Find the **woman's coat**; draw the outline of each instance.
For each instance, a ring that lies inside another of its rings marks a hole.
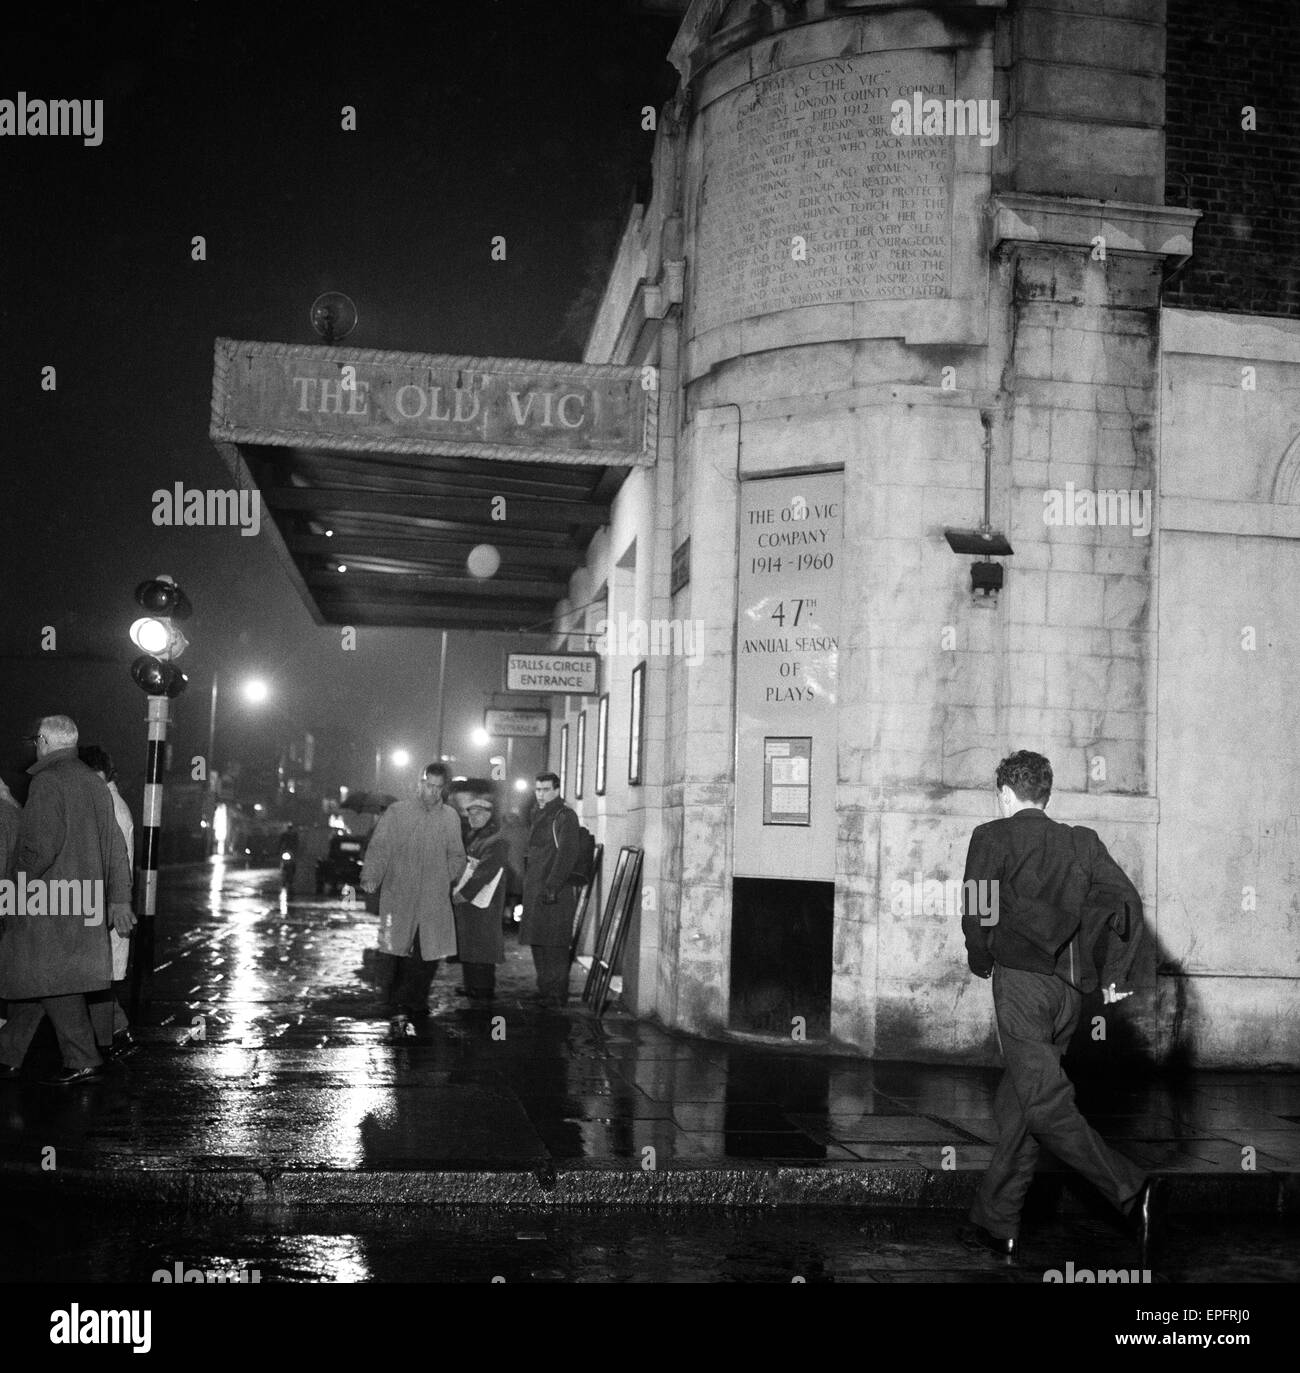
[[[507,858],[507,836],[493,827],[471,833],[468,856],[479,861],[454,904],[459,956],[462,963],[503,963],[505,958],[503,924],[508,882],[506,873],[498,881],[489,906],[481,908],[472,904],[471,898],[488,885],[503,868]]]

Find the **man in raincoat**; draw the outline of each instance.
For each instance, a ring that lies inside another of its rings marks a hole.
[[[379,820],[368,847],[361,877],[363,892],[379,891],[379,946],[385,974],[387,1008],[397,1033],[412,1033],[411,1018],[427,1016],[429,990],[440,959],[456,954],[457,948],[451,889],[464,870],[466,858],[457,811],[443,802],[449,771],[440,763],[427,766],[413,800],[395,802]]]
[[[0,1031],[0,1079],[16,1077],[43,1016],[50,1017],[65,1067],[46,1080],[57,1085],[71,1085],[100,1076],[102,1068],[85,996],[111,986],[110,926],[127,936],[133,928],[130,863],[106,785],[77,755],[78,729],[68,716],[54,715],[43,718],[34,737],[38,760],[28,771],[33,780],[20,823],[16,883],[7,888],[0,951],[0,995],[9,1001],[9,1020]]]

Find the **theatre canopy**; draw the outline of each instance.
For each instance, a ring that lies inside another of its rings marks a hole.
[[[443,356],[217,339],[210,435],[241,489],[260,491],[265,532],[318,623],[500,630],[545,629],[594,532],[608,521],[610,504],[631,467],[653,463],[656,391],[643,389],[640,368],[516,359]]]

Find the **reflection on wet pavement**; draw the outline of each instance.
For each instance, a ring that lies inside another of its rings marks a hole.
[[[1053,1221],[1037,1227],[1019,1266],[1010,1269],[990,1255],[972,1254],[955,1240],[953,1218],[926,1212],[855,1211],[836,1208],[605,1210],[575,1208],[546,1213],[498,1207],[303,1210],[239,1215],[164,1215],[143,1226],[139,1214],[66,1206],[43,1209],[39,1217],[20,1217],[0,1258],[0,1281],[147,1282],[156,1271],[181,1268],[216,1275],[256,1274],[259,1282],[563,1282],[668,1283],[677,1282],[1042,1283],[1044,1268],[1133,1268],[1133,1250],[1108,1230],[1080,1220]],[[1300,1277],[1296,1227],[1276,1220],[1213,1218],[1177,1224],[1152,1283],[1285,1283]]]
[[[143,1046],[99,1083],[60,1093],[31,1081],[0,1086],[0,1163],[29,1173],[39,1168],[39,1148],[56,1145],[60,1167],[102,1170],[381,1170],[696,1169],[711,1166],[879,1171],[967,1184],[989,1161],[996,1070],[889,1063],[687,1039],[619,1014],[596,1023],[580,1005],[558,1015],[533,1005],[531,962],[510,938],[496,1002],[472,1006],[455,994],[460,969],[444,965],[434,985],[429,1019],[414,1039],[393,1040],[370,969],[376,918],[339,900],[282,899],[276,872],[220,869],[164,873],[148,1020],[138,1031]],[[1080,1088],[1080,1102],[1118,1146],[1146,1165],[1189,1175],[1242,1177],[1242,1148],[1254,1149],[1256,1177],[1287,1175],[1300,1164],[1300,1076],[1242,1073]],[[28,1077],[38,1076],[42,1061],[33,1053]]]

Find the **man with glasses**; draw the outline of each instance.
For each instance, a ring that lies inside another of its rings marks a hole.
[[[387,1010],[396,1035],[415,1035],[413,1021],[427,1017],[429,990],[441,959],[455,954],[457,949],[451,890],[466,866],[459,815],[444,802],[449,770],[439,762],[425,768],[415,799],[395,802],[379,820],[368,847],[361,877],[363,892],[379,892],[379,946],[386,968]]]
[[[569,879],[580,855],[578,817],[560,795],[558,775],[550,771],[536,775],[534,792],[539,808],[531,826],[524,877],[523,912],[519,941],[531,945],[541,1006],[551,1009],[561,1009],[568,1000],[569,955],[577,893]]]
[[[70,1085],[100,1077],[103,1067],[87,1006],[87,993],[105,992],[111,985],[110,926],[127,936],[133,928],[130,863],[106,785],[77,755],[78,729],[66,715],[45,716],[31,740],[36,745],[37,762],[27,769],[33,780],[21,818],[16,868],[23,891],[23,908],[5,916],[0,942],[0,996],[9,1001],[9,1019],[0,1031],[0,1079],[16,1077],[43,1016],[52,1021],[65,1067],[45,1080],[54,1085]]]

